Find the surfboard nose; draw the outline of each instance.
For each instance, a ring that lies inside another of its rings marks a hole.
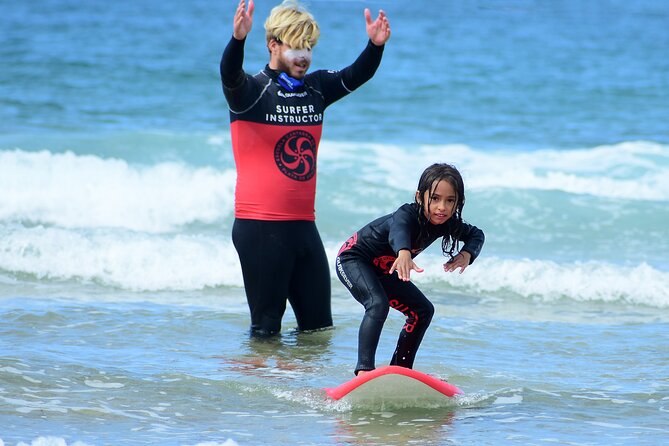
[[[459,388],[445,381],[419,371],[398,366],[383,366],[353,378],[337,387],[324,389],[327,395],[334,400],[346,399],[352,402],[369,400],[388,401],[429,401],[438,402],[446,398],[450,398],[463,393]]]

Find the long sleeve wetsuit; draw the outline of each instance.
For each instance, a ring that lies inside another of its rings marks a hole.
[[[434,306],[413,283],[400,280],[396,274],[390,275],[389,270],[396,259],[400,250],[409,249],[413,258],[439,238],[458,233],[458,241],[464,244],[461,250],[471,254],[470,264],[479,255],[485,239],[483,232],[478,228],[463,222],[460,228],[456,228],[457,223],[452,218],[439,226],[426,222],[422,232],[419,221],[420,206],[414,203],[403,205],[393,213],[376,219],[358,231],[344,243],[336,260],[336,271],[340,280],[366,309],[359,331],[358,361],[355,371],[375,369],[375,356],[382,329],[391,306],[406,315],[406,322],[401,332],[390,364],[412,368],[417,350],[434,314]]]
[[[285,90],[277,80],[279,73],[267,67],[254,76],[243,71],[244,41],[232,37],[222,56],[220,70],[223,89],[230,111],[232,143],[237,175],[235,194],[235,220],[232,233],[233,242],[240,258],[248,303],[250,308],[252,333],[263,335],[279,332],[287,298],[295,312],[299,330],[308,330],[332,326],[329,269],[324,249],[315,224],[315,201],[318,149],[325,109],[360,86],[373,76],[380,63],[383,49],[370,41],[354,63],[340,71],[318,70],[305,76],[303,86],[294,91]]]

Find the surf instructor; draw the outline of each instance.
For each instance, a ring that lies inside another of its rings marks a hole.
[[[300,330],[312,330],[332,326],[329,263],[315,223],[316,164],[325,108],[347,95],[372,78],[380,64],[384,47],[391,34],[389,23],[383,10],[374,21],[368,8],[364,10],[368,43],[353,64],[339,71],[319,70],[307,74],[312,58],[312,51],[320,35],[319,27],[313,16],[297,2],[288,0],[273,8],[265,23],[266,39],[270,62],[256,75],[245,74],[243,66],[245,40],[253,25],[254,1],[240,0],[234,16],[233,34],[222,55],[220,70],[223,89],[230,111],[232,144],[237,173],[235,196],[235,218],[232,230],[232,239],[240,260],[247,299],[251,315],[251,335],[268,336],[279,333],[287,300],[291,304]]]

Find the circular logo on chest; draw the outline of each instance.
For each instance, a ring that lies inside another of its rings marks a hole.
[[[275,161],[279,169],[283,174],[296,181],[306,181],[312,178],[316,169],[316,144],[315,140],[311,134],[302,130],[294,130],[283,136],[277,143],[274,150]]]

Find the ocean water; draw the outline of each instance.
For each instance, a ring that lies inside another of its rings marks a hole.
[[[362,9],[387,10],[393,33],[375,78],[327,111],[319,164],[317,223],[331,261],[343,241],[357,228],[411,200],[421,171],[432,162],[453,162],[464,174],[467,196],[464,218],[485,230],[487,241],[480,258],[463,275],[442,273],[443,258],[435,245],[416,259],[425,272],[413,278],[435,304],[436,315],[416,359],[416,368],[457,384],[465,393],[442,407],[353,408],[327,400],[322,390],[352,378],[362,309],[332,275],[334,330],[298,334],[289,308],[281,337],[263,341],[248,338],[249,320],[238,260],[230,239],[235,173],[230,144],[228,114],[218,74],[220,55],[229,38],[235,2],[191,2],[39,0],[16,3],[0,0],[0,403],[0,445],[60,446],[65,445],[500,445],[659,445],[669,443],[669,57],[669,4],[661,0],[580,2],[576,1],[478,0],[473,2],[312,0],[307,4],[323,28],[312,68],[341,68],[352,62],[366,42]],[[275,2],[257,1],[254,27],[246,46],[245,69],[256,73],[268,60],[261,25]],[[380,343],[377,363],[389,360],[403,318],[391,312]]]

